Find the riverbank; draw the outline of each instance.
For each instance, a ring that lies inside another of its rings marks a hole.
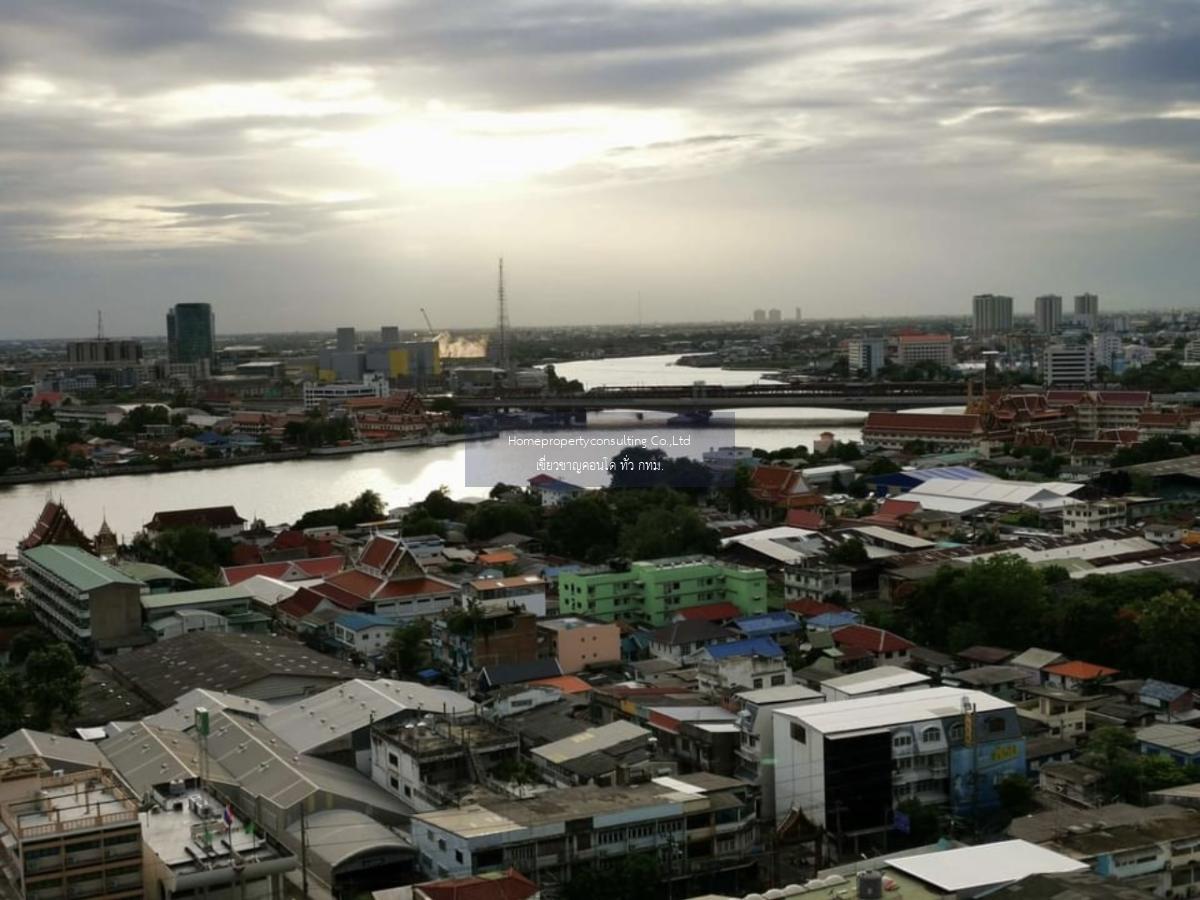
[[[468,434],[441,434],[421,438],[306,449],[300,449],[214,459],[170,459],[168,464],[156,463],[140,465],[131,465],[81,471],[24,473],[13,475],[0,475],[0,486],[14,485],[90,481],[97,479],[141,475],[164,474],[176,472],[223,468],[300,460],[312,457],[345,456],[409,448],[428,448],[475,440],[489,440],[499,436],[497,431]]]

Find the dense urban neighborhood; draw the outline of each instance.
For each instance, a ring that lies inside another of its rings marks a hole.
[[[1193,395],[1198,323],[1185,314],[1103,317],[1087,294],[1071,319],[1042,297],[1033,323],[1014,330],[1008,298],[984,296],[968,322],[762,323],[624,332],[515,332],[499,352],[483,336],[339,333],[217,348],[211,312],[172,308],[167,362],[147,362],[139,341],[72,341],[64,359],[25,345],[7,356],[4,479],[46,494],[27,520],[5,522],[16,546],[0,558],[0,870],[13,897],[496,898],[881,898],[886,891],[921,898],[1191,897],[1200,890],[1200,524],[1200,397]],[[200,478],[199,469],[368,453],[402,469],[409,453],[466,442],[489,454],[505,434],[553,448],[588,430],[591,415],[633,404],[660,416],[627,420],[632,433],[690,436],[615,447],[599,484],[524,468],[474,494],[442,485],[401,504],[370,487],[276,522],[255,514],[263,496],[212,496],[208,506],[175,505],[167,481],[132,528],[121,495],[150,478]],[[706,443],[722,408],[818,407],[801,432],[782,419],[763,446]],[[582,383],[572,367],[623,362],[622,352],[701,376],[662,385]],[[82,509],[66,495],[74,484],[113,475],[112,507]],[[702,375],[758,366],[753,378],[709,384]],[[822,409],[853,417],[825,427]]]

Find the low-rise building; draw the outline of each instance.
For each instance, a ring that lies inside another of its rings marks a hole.
[[[575,674],[590,666],[621,661],[621,636],[619,626],[614,623],[594,622],[574,617],[566,617],[537,622],[539,657],[557,659],[563,674]]]
[[[775,768],[773,711],[777,709],[824,702],[822,694],[802,684],[786,685],[739,692],[732,699],[737,709],[736,722],[740,735],[736,756],[734,774],[746,781],[757,784],[760,790],[761,817],[767,822],[775,819]]]
[[[848,601],[853,597],[852,580],[854,568],[833,564],[813,563],[804,565],[789,565],[784,568],[784,596],[787,601],[811,598],[823,600],[836,596]]]
[[[1186,725],[1166,724],[1156,724],[1137,730],[1136,735],[1140,752],[1146,755],[1167,757],[1180,766],[1189,766],[1200,765],[1200,730]]]
[[[1073,535],[1100,530],[1125,527],[1128,520],[1127,505],[1121,500],[1100,500],[1099,501],[1067,503],[1062,509],[1063,535]]]
[[[697,685],[703,694],[726,695],[737,691],[786,686],[792,683],[792,673],[783,650],[776,641],[768,637],[756,637],[728,642],[709,644],[698,654]]]
[[[189,527],[201,528],[213,532],[218,538],[233,538],[242,532],[247,521],[238,514],[233,506],[221,506],[217,507],[185,509],[156,512],[149,522],[143,527],[151,538],[168,530]]]
[[[538,640],[535,616],[528,612],[499,607],[481,609],[478,619],[465,613],[458,616],[433,620],[431,644],[434,661],[459,675],[480,670],[490,666],[529,662],[538,659]]]
[[[1086,864],[1097,874],[1143,890],[1157,897],[1180,898],[1195,896],[1200,882],[1200,811],[1168,805],[1145,808],[1122,804],[1115,804],[1073,814],[1069,825],[1063,828],[1061,815],[1053,812],[1015,819],[1009,833],[1039,842],[1042,846]]]
[[[674,763],[653,760],[652,731],[626,721],[617,721],[604,725],[590,728],[568,737],[532,748],[530,757],[548,783],[560,788],[584,785],[613,786],[634,780],[634,773],[658,777],[674,774]]]
[[[426,812],[457,804],[487,780],[491,772],[503,763],[517,761],[520,741],[519,737],[467,716],[448,716],[429,713],[414,719],[394,721],[374,726],[371,730],[371,777],[374,782],[419,812]]]
[[[663,862],[662,878],[670,883],[700,873],[750,873],[756,864],[753,852],[759,841],[754,787],[739,780],[703,773],[655,779],[642,784],[613,787],[589,786],[546,792],[531,800],[486,800],[462,807],[420,814],[412,819],[412,832],[422,870],[433,877],[462,877],[515,868],[540,885],[565,883],[580,867],[603,866],[607,861],[642,852],[654,854]]]
[[[16,771],[10,761],[0,791],[0,820],[5,830],[5,839],[0,842],[0,857],[8,870],[16,874],[16,885],[22,898],[40,898],[96,896],[114,900],[143,897],[143,866],[142,833],[136,800],[106,768],[52,775],[40,760],[28,758],[33,764]]]
[[[479,579],[469,581],[464,588],[463,597],[467,604],[476,603],[482,606],[519,607],[540,618],[546,616],[546,584],[543,578],[533,575],[520,575],[511,577]]]
[[[627,568],[583,571],[562,574],[559,579],[559,608],[562,613],[611,621],[620,619],[659,627],[669,621],[675,613],[691,607],[720,602],[732,602],[745,616],[765,612],[767,607],[767,575],[763,569],[726,565],[706,556],[684,557],[634,562]]]
[[[821,691],[827,701],[833,702],[863,697],[925,689],[931,684],[930,677],[912,670],[892,665],[880,665],[863,671],[834,677],[821,683]]]
[[[149,642],[153,638],[142,629],[141,583],[100,559],[77,547],[52,544],[42,544],[21,551],[25,583],[24,594],[37,620],[57,637],[88,655],[108,656]]]
[[[386,651],[397,626],[393,620],[360,613],[343,613],[334,621],[332,632],[334,640],[350,653],[357,654],[367,659],[373,659],[380,656]]]

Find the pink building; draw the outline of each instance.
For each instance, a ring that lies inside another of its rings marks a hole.
[[[620,630],[615,623],[600,623],[572,617],[538,622],[539,657],[557,659],[564,674],[573,674],[581,671],[588,665],[621,661]]]

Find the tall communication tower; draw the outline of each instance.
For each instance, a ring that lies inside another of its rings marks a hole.
[[[501,257],[499,261],[498,284],[498,311],[497,334],[498,345],[496,359],[499,366],[507,372],[510,367],[510,357],[508,341],[508,334],[509,326],[504,281],[504,261]]]

